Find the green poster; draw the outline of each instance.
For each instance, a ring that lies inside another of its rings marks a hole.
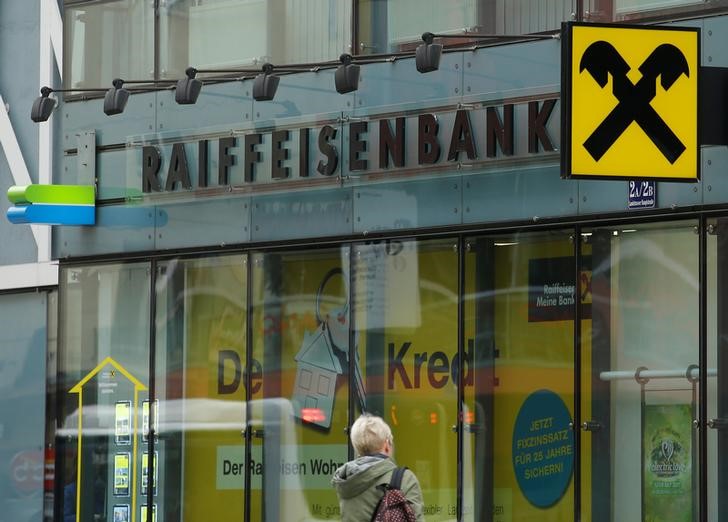
[[[691,404],[644,405],[643,453],[644,457],[643,469],[644,477],[643,519],[646,522],[655,522],[669,520],[675,522],[691,522],[693,518],[693,452],[692,408]]]

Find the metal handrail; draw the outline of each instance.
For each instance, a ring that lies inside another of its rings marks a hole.
[[[599,376],[602,381],[611,381],[633,379],[664,379],[685,378],[692,382],[698,379],[700,372],[699,367],[691,366],[685,369],[665,370],[652,370],[640,368],[634,371],[608,371],[600,372]],[[718,375],[717,369],[707,369],[707,377],[714,377]]]

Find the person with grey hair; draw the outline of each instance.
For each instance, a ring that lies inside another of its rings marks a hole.
[[[342,522],[370,522],[397,466],[393,461],[394,443],[391,429],[381,417],[363,413],[351,426],[350,437],[356,456],[355,460],[346,463],[335,471],[332,482],[339,499]],[[424,521],[422,492],[418,480],[412,471],[407,469],[403,475],[400,489],[413,511],[418,522]]]

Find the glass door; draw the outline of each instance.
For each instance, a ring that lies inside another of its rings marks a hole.
[[[457,392],[459,368],[467,364],[458,353],[458,330],[459,256],[457,238],[421,241],[398,239],[357,244],[353,247],[353,305],[355,358],[353,362],[353,392],[357,413],[363,410],[382,417],[392,428],[395,450],[394,459],[398,465],[410,468],[418,478],[422,490],[425,518],[429,521],[457,520],[457,475],[458,471],[457,434]]]
[[[699,338],[699,240],[697,220],[603,227],[582,231],[581,254],[586,276],[583,290],[590,297],[582,301],[581,348],[582,359],[581,398],[581,520],[598,522],[632,520],[655,521],[695,521],[698,516],[698,433],[693,422],[698,418]]]
[[[349,248],[324,249],[252,254],[252,339],[249,380],[250,392],[246,430],[250,441],[250,520],[274,522],[340,518],[338,501],[330,482],[334,470],[348,460],[347,429],[349,418],[348,400],[349,364]]]
[[[209,520],[244,520],[245,448],[243,434],[246,396],[243,373],[246,356],[247,296],[247,255],[233,255],[172,260],[156,263],[155,320],[155,348],[153,402],[144,401],[142,423],[144,467],[149,470],[139,488],[145,505],[154,505],[163,521],[203,522]]]
[[[707,494],[708,504],[707,508],[708,520],[717,522],[728,521],[728,463],[726,457],[728,453],[728,382],[725,378],[728,369],[728,218],[717,218],[708,221],[707,232],[707,373]]]
[[[571,230],[475,237],[466,240],[463,313],[464,387],[462,414],[462,519],[466,521],[566,521],[574,518],[574,434],[572,428],[574,397],[574,315],[576,299],[585,297],[576,281],[575,249]]]
[[[93,266],[64,267],[60,272],[59,307],[58,413],[56,436],[56,473],[57,491],[56,520],[87,522],[122,518],[138,520],[145,502],[141,489],[144,467],[141,413],[143,401],[148,400],[150,348],[149,344],[151,275],[148,263],[112,263]]]

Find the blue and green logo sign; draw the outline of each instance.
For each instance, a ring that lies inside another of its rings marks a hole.
[[[95,191],[93,186],[51,185],[42,185],[34,184],[25,186],[11,186],[7,193],[9,201],[14,204],[7,210],[7,219],[14,224],[86,225],[95,225]]]

